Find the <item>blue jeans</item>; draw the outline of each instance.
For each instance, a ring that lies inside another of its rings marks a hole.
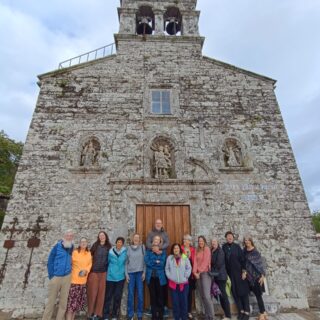
[[[175,320],[187,320],[188,318],[188,299],[189,285],[185,283],[183,291],[180,291],[180,287],[178,284],[177,286],[175,290],[174,290],[170,288],[171,295],[172,299],[173,311],[173,315]]]
[[[131,318],[134,316],[134,300],[135,288],[137,291],[137,316],[138,318],[142,318],[143,314],[143,285],[142,276],[143,272],[136,272],[132,273],[129,273],[129,276],[130,280],[128,284],[128,294],[127,309],[128,317]]]

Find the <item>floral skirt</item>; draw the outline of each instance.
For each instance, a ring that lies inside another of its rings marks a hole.
[[[87,292],[86,285],[71,284],[71,286],[69,292],[67,307],[67,311],[70,312],[75,313],[80,311],[84,311],[87,304]]]

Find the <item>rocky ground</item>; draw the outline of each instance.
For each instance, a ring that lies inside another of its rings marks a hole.
[[[291,313],[283,313],[276,315],[269,316],[269,320],[320,320],[320,310],[312,310],[310,311],[300,311],[295,313],[289,312]],[[87,318],[81,317],[77,318],[79,320],[84,320]],[[250,317],[250,320],[255,320],[258,318],[256,317]],[[40,319],[23,319],[26,320],[42,320]],[[1,316],[0,314],[0,320],[4,320]],[[222,318],[218,317],[215,319],[219,320]],[[236,320],[236,317],[233,317],[232,320]],[[195,318],[195,320],[200,320],[200,318]],[[151,319],[146,317],[145,319]]]

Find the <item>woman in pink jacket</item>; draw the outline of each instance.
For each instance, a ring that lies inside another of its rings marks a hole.
[[[202,304],[203,304],[205,312],[205,319],[210,320],[214,319],[214,308],[210,293],[212,280],[209,274],[210,269],[211,271],[211,252],[207,244],[207,242],[204,236],[198,236],[198,246],[196,251],[196,255],[194,261],[193,269],[193,273],[197,281],[197,287],[199,291]]]

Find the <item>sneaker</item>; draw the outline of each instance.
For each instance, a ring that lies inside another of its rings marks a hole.
[[[189,319],[193,319],[193,317],[192,313],[188,313],[188,317]]]
[[[164,318],[168,318],[169,316],[169,311],[167,307],[165,305],[163,315]]]
[[[152,315],[151,308],[146,309],[144,310],[144,314],[149,317],[153,316]]]

